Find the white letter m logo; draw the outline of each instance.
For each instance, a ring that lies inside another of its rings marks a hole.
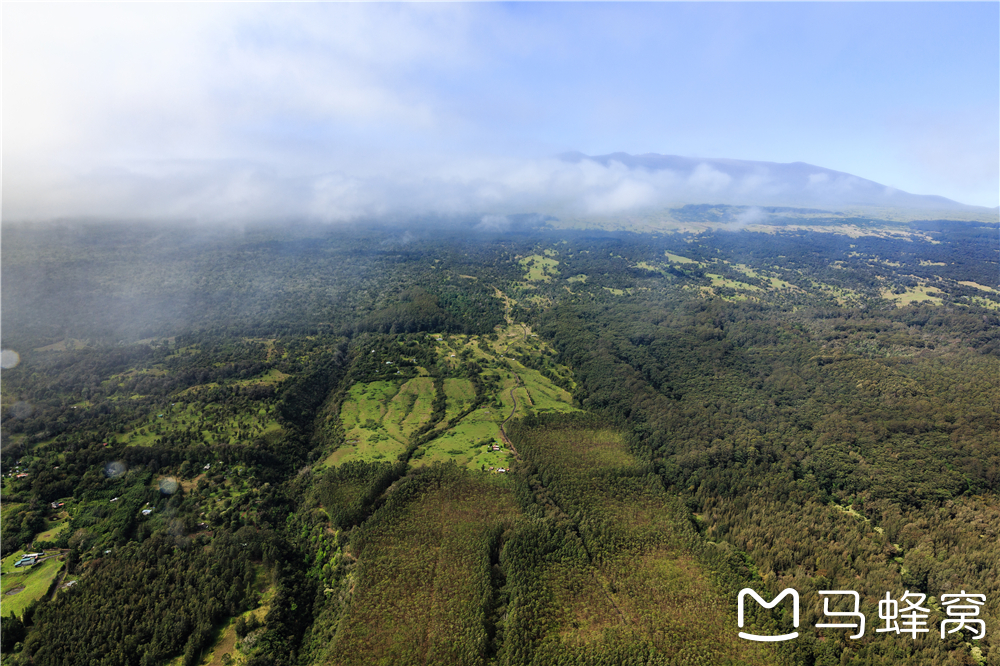
[[[799,624],[799,598],[796,590],[787,588],[777,595],[774,600],[768,603],[751,588],[743,588],[738,595],[738,625],[741,630],[744,626],[744,598],[749,595],[766,609],[774,608],[786,596],[791,595],[793,604],[793,626],[797,628]],[[748,640],[764,642],[770,642],[790,640],[798,637],[798,632],[774,636],[763,636],[746,633],[741,631],[738,636]]]

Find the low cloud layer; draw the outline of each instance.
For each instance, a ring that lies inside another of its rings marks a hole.
[[[537,211],[598,215],[687,202],[772,203],[790,195],[844,201],[869,186],[819,169],[810,183],[789,181],[765,166],[729,171],[721,160],[706,160],[675,168],[545,157],[575,148],[593,154],[617,149],[783,161],[805,160],[917,192],[942,194],[964,202],[996,205],[997,158],[995,32],[995,8],[981,3],[921,6],[921,31],[889,19],[917,10],[861,4],[685,6],[675,3],[440,4],[296,3],[83,4],[10,3],[3,20],[3,219],[76,217],[238,219],[305,218],[335,220],[383,214]],[[831,40],[848,39],[865,65],[840,78],[821,39],[829,26]],[[761,95],[760,85],[772,86],[759,105],[720,104],[720,93],[734,99]],[[930,52],[920,34],[932,34],[943,50]],[[944,19],[954,22],[950,38],[940,37]],[[664,69],[660,63],[684,60],[688,67]],[[948,109],[930,102],[948,98]]]
[[[834,206],[839,205],[926,205],[906,194],[857,177],[801,165],[774,165],[774,169],[760,163],[739,163],[739,169],[720,167],[719,162],[691,160],[693,169],[643,168],[604,158],[575,159],[483,159],[459,158],[449,161],[366,166],[311,175],[287,176],[265,165],[235,161],[180,161],[147,162],[77,174],[66,174],[38,189],[27,186],[8,188],[4,203],[4,218],[10,220],[40,220],[65,217],[128,219],[190,219],[208,221],[256,221],[301,219],[336,222],[366,217],[435,214],[481,214],[483,230],[502,230],[505,214],[529,211],[559,215],[605,215],[691,203]],[[788,174],[790,168],[800,173],[797,184]],[[755,223],[749,217],[740,224]]]
[[[606,166],[587,159],[572,163],[555,158],[532,160],[494,159],[458,160],[445,164],[386,168],[383,173],[337,171],[309,176],[287,177],[266,166],[240,162],[202,162],[184,161],[149,163],[63,176],[34,191],[27,186],[7,189],[4,205],[4,218],[32,220],[75,216],[150,219],[257,220],[297,218],[333,221],[380,215],[485,213],[483,225],[500,225],[505,213],[532,211],[603,215],[680,203],[726,200],[781,190],[759,174],[738,181],[704,163],[688,174],[667,170],[630,169],[615,161]]]

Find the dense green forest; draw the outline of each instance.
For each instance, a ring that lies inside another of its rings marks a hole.
[[[740,206],[687,206],[672,213],[682,226],[654,232],[575,228],[535,216],[515,217],[508,231],[477,231],[474,220],[417,220],[404,225],[215,227],[99,224],[2,226],[3,344],[0,517],[2,653],[3,664],[286,664],[575,664],[1000,665],[1000,229],[996,223],[941,220],[894,221],[803,209],[768,209],[768,228],[738,229]],[[921,635],[878,631],[885,596],[924,595],[928,632]],[[820,591],[856,591],[867,623],[863,637],[827,627]],[[942,594],[981,594],[985,637],[975,638],[975,623],[941,637],[941,622],[953,616]],[[769,599],[792,587],[802,599],[798,626],[787,603],[769,611],[753,603],[738,627],[738,594],[746,587]],[[739,638],[740,630],[770,636],[796,630],[795,640],[764,644]],[[14,566],[28,553],[43,553],[29,566]]]

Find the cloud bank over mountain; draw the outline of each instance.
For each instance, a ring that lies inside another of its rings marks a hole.
[[[435,214],[477,214],[496,215],[532,211],[554,214],[605,215],[694,203],[715,203],[814,207],[885,206],[947,210],[975,209],[942,197],[910,194],[857,176],[803,163],[784,164],[727,159],[701,159],[652,154],[633,156],[624,152],[592,157],[573,152],[558,157],[541,159],[464,159],[434,163],[359,166],[352,170],[288,177],[265,165],[242,161],[191,161],[149,162],[73,176],[51,186],[46,195],[6,203],[5,218],[26,220],[65,217],[231,220],[307,219],[321,221],[342,221],[366,217]]]
[[[957,201],[992,206],[998,204],[1000,76],[996,3],[487,3],[8,3],[2,25],[3,219],[77,217],[237,219],[310,218],[335,220],[388,213],[550,211],[602,214],[687,202],[771,202],[896,203],[906,198],[849,173],[912,192],[941,194]],[[767,162],[663,157],[644,153],[746,157]],[[573,149],[601,157],[552,157]],[[785,164],[799,159],[828,169]]]

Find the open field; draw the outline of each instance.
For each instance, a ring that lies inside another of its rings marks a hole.
[[[882,297],[895,302],[900,305],[907,305],[913,303],[924,301],[929,301],[935,305],[939,305],[943,302],[939,296],[941,292],[931,287],[923,286],[913,287],[901,294],[895,294],[889,289],[882,290]]]
[[[30,603],[45,596],[52,582],[63,567],[63,562],[54,555],[30,567],[15,568],[13,564],[20,559],[25,551],[17,551],[3,560],[2,571],[2,579],[0,579],[0,612],[4,615],[12,613],[19,616]]]
[[[444,420],[447,421],[455,417],[470,405],[475,400],[475,391],[471,381],[467,379],[455,378],[445,378],[444,383],[446,398],[446,411]]]
[[[495,406],[485,406],[468,415],[455,426],[449,429],[443,434],[419,448],[410,462],[416,467],[452,460],[459,465],[475,470],[493,467],[509,467],[511,462],[510,451],[503,450],[496,452],[491,449],[492,443],[501,444],[499,433],[499,422],[503,420],[503,416]]]
[[[669,252],[665,252],[665,255],[668,260],[673,263],[684,264],[697,264],[698,262],[689,258]]]
[[[46,521],[46,530],[35,535],[34,541],[39,542],[45,542],[53,540],[66,529],[68,528],[69,524],[68,515],[66,519],[53,522]]]
[[[349,389],[347,397],[341,406],[340,416],[345,435],[345,443],[325,460],[325,464],[336,465],[351,460],[392,460],[406,449],[410,437],[414,431],[430,419],[435,391],[433,380],[429,377],[417,377],[404,383],[385,381],[367,383],[357,383]]]
[[[530,255],[519,260],[519,262],[526,272],[525,277],[529,282],[547,282],[551,280],[553,276],[558,276],[559,272],[557,268],[559,261],[548,255],[550,251],[546,251],[546,255]]]

